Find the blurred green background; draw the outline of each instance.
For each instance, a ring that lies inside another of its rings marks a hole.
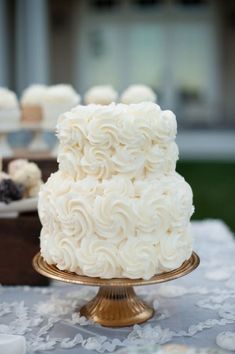
[[[224,220],[232,230],[235,233],[235,162],[215,161],[178,161],[177,168],[178,172],[183,175],[192,188],[194,195],[195,212],[192,219],[217,218]]]

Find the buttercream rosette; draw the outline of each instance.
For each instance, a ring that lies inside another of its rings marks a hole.
[[[182,177],[176,173],[159,178],[148,177],[144,180],[131,182],[127,176],[115,176],[109,179],[100,181],[92,177],[88,177],[75,181],[67,176],[63,172],[59,171],[52,175],[46,184],[42,187],[39,197],[39,214],[43,226],[41,234],[41,253],[48,263],[57,265],[59,269],[66,269],[81,274],[106,278],[118,277],[139,278],[147,279],[156,274],[179,267],[185,259],[190,257],[192,250],[192,243],[189,223],[189,219],[193,211],[191,189]]]
[[[125,175],[131,178],[144,178],[146,174],[160,175],[169,173],[175,170],[176,162],[178,158],[178,148],[174,140],[176,135],[176,122],[175,115],[170,111],[161,111],[160,107],[153,103],[146,103],[127,105],[114,103],[107,106],[96,105],[80,106],[62,116],[59,120],[57,126],[57,135],[60,141],[58,160],[60,166],[60,170],[66,172],[76,180],[89,175],[99,179],[106,179],[118,174]]]

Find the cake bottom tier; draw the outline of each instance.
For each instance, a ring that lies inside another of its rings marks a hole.
[[[177,268],[192,255],[192,241],[190,229],[190,218],[193,211],[191,188],[179,174],[173,173],[158,179],[152,176],[144,179],[133,181],[127,177],[119,175],[100,182],[91,177],[76,181],[59,171],[52,175],[41,190],[39,197],[39,214],[42,224],[41,239],[41,253],[47,263],[56,265],[59,269],[74,272],[78,274],[95,277],[108,278],[124,277],[133,279],[138,278],[148,279],[157,274]]]

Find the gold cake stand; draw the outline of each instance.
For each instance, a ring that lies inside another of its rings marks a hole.
[[[138,298],[132,286],[138,286],[149,285],[169,281],[183,276],[191,272],[198,267],[200,260],[197,254],[193,252],[189,260],[185,261],[178,269],[163,273],[157,275],[148,280],[138,279],[117,278],[111,279],[105,279],[78,275],[74,273],[60,270],[55,266],[47,264],[39,253],[36,254],[33,260],[33,268],[39,273],[47,277],[60,281],[82,285],[95,286],[100,287],[96,296],[89,302],[80,309],[80,314],[104,326],[111,327],[123,327],[145,322],[153,316],[154,310]]]

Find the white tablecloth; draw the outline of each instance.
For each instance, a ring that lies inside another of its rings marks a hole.
[[[194,243],[194,250],[201,256],[201,263],[198,269],[185,277],[165,284],[135,289],[146,301],[158,309],[153,319],[143,325],[119,329],[104,328],[94,324],[79,316],[75,309],[82,305],[93,296],[98,289],[68,285],[54,285],[48,288],[12,287],[0,287],[0,333],[7,333],[24,335],[27,341],[28,353],[84,354],[102,352],[106,350],[113,352],[121,346],[148,343],[178,343],[202,347],[213,347],[218,349],[218,344],[223,347],[233,349],[225,353],[235,353],[235,242],[232,234],[226,226],[221,221],[213,220],[193,223]]]

